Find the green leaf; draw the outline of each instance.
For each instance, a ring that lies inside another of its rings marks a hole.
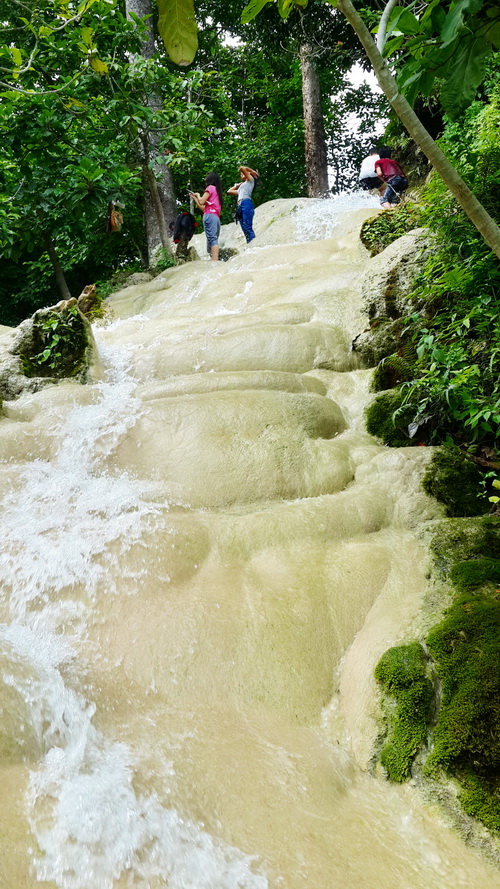
[[[194,58],[198,47],[196,19],[195,21],[193,0],[158,0],[159,17],[158,22],[158,29],[170,58],[176,64],[182,66],[190,64]]]
[[[453,58],[447,79],[441,90],[441,99],[443,106],[451,117],[456,117],[473,101],[477,88],[484,78],[486,71],[486,61],[491,51],[490,46],[483,37],[477,37],[471,35],[461,39]]]
[[[420,33],[421,27],[419,22],[410,10],[406,9],[403,9],[397,20],[397,29],[408,35],[416,34]]]
[[[92,58],[90,63],[92,68],[101,76],[107,74],[109,70],[107,64],[98,58]]]
[[[22,64],[22,55],[20,50],[16,47],[10,47],[10,52],[12,56],[14,62],[16,66],[20,67]]]
[[[294,5],[294,0],[278,0],[278,8],[280,16],[284,19],[288,18],[290,12]]]
[[[464,25],[464,15],[477,13],[482,7],[484,0],[458,0],[447,15],[441,31],[441,38],[444,46],[452,42],[458,35]]]
[[[241,22],[244,24],[248,23],[256,17],[258,13],[262,10],[265,5],[266,5],[273,0],[250,0],[250,2],[245,8],[242,13]]]
[[[500,48],[500,22],[489,28],[485,35],[486,39],[496,48]]]

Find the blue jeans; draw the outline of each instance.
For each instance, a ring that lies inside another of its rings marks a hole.
[[[400,201],[400,194],[407,189],[408,183],[406,177],[394,176],[387,181],[387,186],[381,198],[381,203],[386,202],[392,204],[398,204]]]
[[[256,237],[252,226],[254,214],[254,206],[251,199],[247,198],[242,200],[239,205],[240,214],[239,219],[242,230],[248,243]]]

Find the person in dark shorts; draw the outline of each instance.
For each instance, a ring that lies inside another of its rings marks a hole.
[[[381,204],[384,209],[389,209],[400,202],[402,193],[408,188],[408,181],[399,164],[390,157],[391,152],[389,148],[383,147],[379,151],[379,159],[375,165],[375,171],[378,177],[383,180],[386,186],[381,196]]]

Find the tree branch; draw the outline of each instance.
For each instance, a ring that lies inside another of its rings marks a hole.
[[[381,17],[377,33],[376,44],[378,50],[382,54],[385,46],[386,40],[387,26],[390,15],[395,6],[398,5],[399,0],[388,0]]]

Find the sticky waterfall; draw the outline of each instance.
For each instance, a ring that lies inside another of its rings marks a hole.
[[[256,239],[247,249],[230,225],[224,236],[241,250],[228,263],[193,262],[111,296],[106,321],[94,328],[99,353],[89,383],[63,382],[5,403],[0,426],[1,569],[0,626],[0,885],[9,889],[457,889],[495,889],[499,873],[453,831],[440,811],[411,783],[396,787],[372,772],[380,714],[373,669],[384,650],[417,632],[426,585],[427,555],[418,533],[423,522],[441,515],[440,507],[424,494],[419,483],[428,457],[426,448],[387,449],[366,433],[363,422],[372,371],[360,369],[350,343],[366,325],[358,284],[371,263],[357,232],[376,205],[370,198],[350,196],[338,201],[278,200],[257,209]]]

